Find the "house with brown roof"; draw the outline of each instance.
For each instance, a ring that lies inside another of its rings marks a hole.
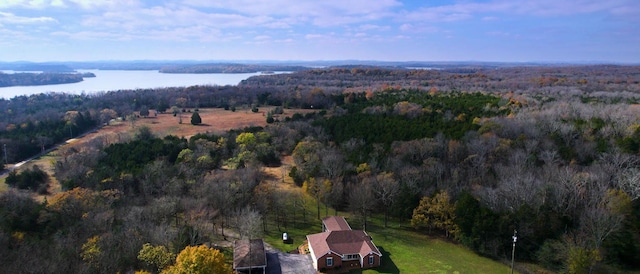
[[[339,216],[330,216],[322,219],[323,227],[323,232],[311,235],[307,235],[308,244],[314,266],[317,270],[321,271],[337,269],[342,269],[347,270],[357,268],[372,268],[380,265],[381,253],[373,242],[371,237],[364,230],[352,230],[344,218]]]

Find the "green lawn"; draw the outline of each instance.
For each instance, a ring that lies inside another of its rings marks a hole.
[[[510,273],[510,268],[503,264],[478,255],[464,247],[441,239],[430,237],[412,230],[412,228],[402,227],[398,223],[390,224],[389,228],[384,228],[379,221],[374,220],[368,226],[367,232],[372,236],[374,242],[379,248],[383,254],[382,264],[378,269],[365,271],[361,273]]]
[[[373,218],[368,225],[367,231],[373,238],[374,243],[378,246],[383,254],[382,266],[376,269],[351,272],[355,273],[510,273],[510,267],[506,265],[478,255],[464,247],[444,240],[427,236],[410,228],[408,223],[389,222],[389,228],[384,228],[380,218]],[[321,232],[321,221],[316,218],[317,214],[314,203],[311,203],[304,222],[300,212],[296,217],[297,222],[293,223],[293,216],[289,216],[286,229],[283,224],[278,231],[272,215],[267,216],[268,230],[263,236],[266,242],[279,249],[287,252],[295,249],[306,240],[306,235]],[[348,213],[338,213],[343,216],[347,216],[347,220],[353,229],[358,229],[362,227],[361,223],[355,218],[350,218]],[[282,242],[282,232],[287,232],[293,240],[293,244],[286,244]],[[325,216],[324,208],[321,209],[321,217]],[[329,210],[329,214],[333,214],[333,210]]]

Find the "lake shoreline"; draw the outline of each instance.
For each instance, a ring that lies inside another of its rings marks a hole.
[[[253,76],[263,75],[258,73],[162,73],[158,70],[110,70],[88,69],[78,69],[77,73],[93,73],[96,77],[88,77],[79,82],[72,83],[40,85],[0,87],[0,98],[9,99],[18,96],[27,96],[35,94],[48,93],[87,94],[123,90],[150,89],[172,87],[186,87],[199,85],[206,86],[215,86],[238,85],[241,81]]]

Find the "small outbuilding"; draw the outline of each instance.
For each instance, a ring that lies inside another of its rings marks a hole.
[[[266,253],[265,252],[264,243],[262,239],[253,239],[249,240],[236,240],[234,243],[234,252],[233,269],[238,272],[243,273],[247,273],[250,271],[253,273],[264,273],[267,265]]]

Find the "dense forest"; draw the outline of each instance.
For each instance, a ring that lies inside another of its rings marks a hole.
[[[64,189],[41,202],[34,200],[30,192],[42,192],[43,175],[39,168],[11,173],[7,183],[14,187],[0,194],[0,259],[6,272],[123,272],[142,269],[153,272],[169,269],[172,261],[151,259],[143,254],[152,249],[172,259],[186,247],[208,243],[218,231],[245,235],[256,229],[245,224],[257,224],[258,231],[267,220],[286,227],[287,216],[306,211],[300,198],[269,186],[263,167],[279,166],[283,157],[291,156],[294,164],[285,171],[318,204],[317,217],[322,204],[337,211],[347,212],[364,227],[373,215],[403,222],[413,230],[453,240],[484,256],[500,260],[511,256],[511,236],[517,230],[519,251],[515,259],[566,273],[601,273],[640,269],[640,109],[640,66],[604,66],[456,68],[441,70],[415,70],[360,67],[340,67],[252,77],[235,86],[200,86],[142,90],[111,91],[89,95],[43,94],[0,100],[0,141],[7,144],[9,161],[16,162],[58,142],[107,123],[116,118],[133,119],[144,110],[155,109],[160,113],[188,108],[249,106],[318,109],[314,114],[298,115],[260,127],[240,129],[218,134],[202,133],[189,138],[158,136],[141,126],[132,137],[117,140],[97,139],[82,146],[59,150],[52,175]]]

